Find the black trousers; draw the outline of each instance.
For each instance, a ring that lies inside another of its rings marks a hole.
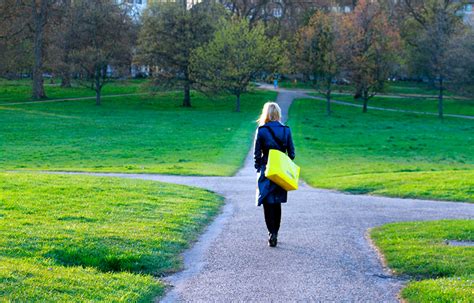
[[[277,234],[280,228],[281,216],[281,203],[265,203],[267,202],[263,203],[263,204],[265,220],[268,231],[271,233]]]

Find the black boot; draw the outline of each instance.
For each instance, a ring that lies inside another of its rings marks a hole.
[[[271,233],[269,234],[269,238],[268,242],[270,247],[276,247],[277,245],[277,233]]]

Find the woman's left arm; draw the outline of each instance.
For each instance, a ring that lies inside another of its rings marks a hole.
[[[292,137],[291,129],[289,128],[288,127],[287,144],[287,149],[288,155],[290,159],[294,160],[295,156],[295,149]]]
[[[257,129],[255,137],[254,150],[254,162],[255,162],[254,166],[258,173],[259,171],[260,173],[262,158],[262,151],[261,138],[259,133],[259,129]]]

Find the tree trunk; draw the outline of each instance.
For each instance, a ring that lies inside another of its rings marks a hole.
[[[360,99],[363,95],[363,91],[361,87],[357,86],[356,89],[354,96],[354,99]]]
[[[39,12],[34,2],[32,5],[34,25],[34,42],[33,48],[34,57],[33,72],[33,76],[32,99],[42,99],[47,97],[44,90],[43,67],[43,58],[44,36],[44,29],[47,10],[47,1],[44,0],[40,2]]]
[[[363,113],[367,113],[368,109],[368,103],[369,97],[368,99],[368,94],[367,90],[364,90],[363,93]]]
[[[70,74],[67,72],[63,72],[61,78],[61,87],[64,88],[70,88],[71,86],[71,81]]]
[[[96,105],[99,106],[101,105],[101,87],[102,89],[100,82],[100,73],[98,69],[96,72],[95,78],[95,82],[96,100]]]
[[[99,106],[101,105],[101,91],[100,89],[96,89],[96,105]]]
[[[69,59],[70,53],[68,44],[65,44],[64,49],[65,54],[63,58],[64,64],[60,71],[61,81],[61,87],[66,88],[70,88],[71,86],[71,79],[70,66],[71,64]]]
[[[444,88],[443,77],[440,76],[439,81],[439,86],[438,105],[438,115],[440,119],[443,119],[444,117],[443,110]]]
[[[363,107],[363,113],[367,113],[368,111],[368,107],[367,109],[368,105],[368,99],[366,98],[364,98]]]
[[[237,93],[236,96],[236,112],[240,112],[240,98],[241,94],[239,93]]]
[[[327,115],[330,116],[331,114],[331,94],[329,91],[326,95],[327,105]]]
[[[327,115],[330,116],[331,114],[331,92],[332,94],[331,85],[331,80],[328,80],[326,92],[327,108]]]
[[[189,82],[186,82],[184,86],[184,92],[183,107],[191,107],[190,87],[190,86]]]

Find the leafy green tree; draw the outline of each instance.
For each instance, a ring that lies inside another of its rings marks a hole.
[[[301,28],[298,32],[296,38],[296,51],[297,67],[298,71],[303,72],[306,76],[312,80],[314,87],[326,96],[327,104],[327,114],[331,115],[331,103],[332,85],[339,72],[342,58],[337,42],[339,35],[337,24],[339,17],[335,14],[318,10],[310,19],[307,25]]]
[[[189,71],[191,52],[211,39],[217,25],[217,20],[225,14],[223,7],[210,1],[206,1],[195,5],[191,9],[187,9],[182,3],[178,2],[157,3],[152,5],[144,12],[142,28],[139,35],[136,63],[151,66],[157,85],[162,86],[178,86],[183,88],[184,92],[183,107],[191,107],[190,91],[193,84]]]
[[[249,26],[249,21],[245,19],[235,19],[228,21],[222,21],[220,29],[215,34],[213,39],[207,44],[196,49],[191,58],[191,77],[199,84],[200,88],[206,91],[217,92],[224,91],[232,94],[236,96],[236,111],[240,112],[240,97],[247,89],[251,80],[261,73],[274,73],[286,64],[287,58],[284,45],[278,38],[268,38],[265,34],[265,28],[263,24],[259,23],[252,27]]]

